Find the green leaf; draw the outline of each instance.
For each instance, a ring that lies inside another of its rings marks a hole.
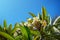
[[[33,17],[36,17],[36,15],[31,12],[28,13]]]
[[[8,29],[11,30],[12,30],[12,24],[10,24]]]
[[[28,34],[28,39],[31,40],[32,40],[32,35],[30,29],[26,26],[24,26]]]
[[[48,24],[50,23],[50,16],[46,16],[47,25]]]
[[[0,24],[0,31],[2,31],[2,26]]]
[[[40,37],[38,36],[37,36],[33,39],[35,40],[40,40],[38,38]]]
[[[8,29],[7,28],[7,23],[5,19],[4,21],[4,30]]]
[[[28,27],[24,26],[20,26],[21,31],[24,38],[24,40],[32,40],[32,39],[31,36],[32,38],[30,31]]]
[[[42,19],[42,15],[41,17],[40,13],[38,13],[38,17],[41,21]]]
[[[40,35],[40,32],[38,31],[30,30],[31,32],[31,34],[36,35]]]
[[[16,37],[15,40],[22,40],[22,36],[20,35]]]
[[[42,20],[45,20],[46,18],[46,10],[43,6],[42,8]]]
[[[11,36],[12,28],[12,24],[10,24],[7,31],[8,31],[8,32]]]
[[[19,24],[17,22],[14,26],[14,28],[12,30],[11,34],[15,32],[17,29],[18,27],[19,29]]]
[[[11,33],[12,35],[15,31],[16,33],[17,28],[13,28],[15,29],[12,29]]]
[[[1,32],[0,30],[0,35],[10,40],[14,40],[15,39],[8,34],[4,32]]]

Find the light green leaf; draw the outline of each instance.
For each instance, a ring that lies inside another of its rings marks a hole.
[[[0,30],[0,35],[10,40],[14,40],[15,39],[8,34],[4,32],[1,32]]]
[[[42,20],[45,20],[46,18],[46,10],[43,6],[42,8]]]
[[[28,13],[33,17],[36,17],[36,15],[31,12]]]
[[[4,30],[8,29],[7,28],[7,23],[5,19],[4,21]]]

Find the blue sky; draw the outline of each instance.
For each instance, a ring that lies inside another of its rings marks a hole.
[[[37,15],[39,11],[41,14],[41,10],[42,6],[44,6],[49,14],[50,14],[50,15],[53,19],[55,16],[59,16],[60,14],[60,0],[0,0],[0,24],[3,24],[3,20],[6,19],[8,24],[12,24],[10,23],[15,24],[17,22],[26,21],[26,18],[32,17],[28,14],[28,12],[32,12]]]

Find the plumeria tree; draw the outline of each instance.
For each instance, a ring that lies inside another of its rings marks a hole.
[[[58,18],[57,20],[55,20],[52,24],[51,17],[49,15],[48,16],[46,10],[44,7],[42,7],[42,14],[39,13],[37,17],[35,14],[33,14],[32,12],[29,12],[29,13],[33,18],[29,18],[28,21],[23,25],[28,26],[30,29],[33,29],[31,30],[32,33],[36,32],[38,30],[40,33],[37,33],[37,35],[34,35],[34,39],[36,39],[37,40],[39,38],[39,40],[57,40],[57,39],[59,40],[60,39],[60,37],[58,37],[59,34],[60,34],[59,32],[59,30],[57,30],[57,28],[54,27],[57,27],[58,25],[60,25],[60,23],[56,21],[58,21],[59,17]],[[55,37],[57,36],[58,38]],[[33,32],[33,31],[35,31]],[[57,32],[58,31],[58,33]],[[41,35],[39,36],[39,35]],[[39,34],[39,35],[38,35]],[[58,34],[58,35],[57,34]],[[38,35],[38,36],[37,36]],[[40,37],[40,38],[39,37]],[[59,38],[59,39],[58,39]]]
[[[28,13],[32,16],[32,18],[28,18],[26,22],[16,23],[14,26],[13,28],[12,25],[13,24],[7,25],[7,23],[5,19],[3,25],[4,26],[0,25],[0,40],[60,40],[60,16],[58,17],[54,20],[53,19],[53,23],[51,19],[51,18],[44,7],[42,7],[42,13],[40,14],[39,12],[37,16],[33,13],[31,12]]]

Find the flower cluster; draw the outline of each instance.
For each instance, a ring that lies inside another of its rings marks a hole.
[[[30,17],[27,21],[27,22],[24,23],[25,26],[34,28],[34,27],[38,29],[40,29],[41,26],[44,27],[48,26],[47,25],[47,21],[45,20],[41,21],[43,20],[41,20],[37,17],[33,17],[32,20]]]

